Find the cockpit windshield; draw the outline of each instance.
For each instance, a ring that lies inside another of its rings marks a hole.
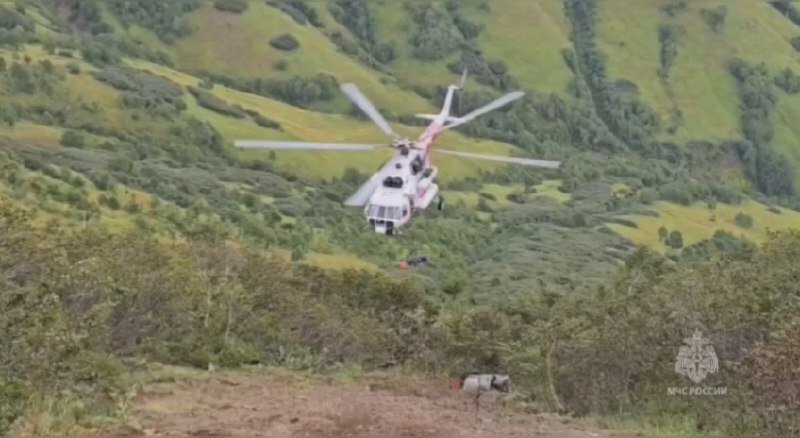
[[[396,220],[402,218],[402,214],[401,207],[397,206],[387,206],[381,205],[371,204],[367,210],[367,214],[368,218],[372,219],[381,220]]]

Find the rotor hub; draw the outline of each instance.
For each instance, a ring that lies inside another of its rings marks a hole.
[[[415,142],[411,141],[412,140],[405,138],[407,139],[397,139],[392,143],[392,147],[396,148],[402,151],[404,155],[408,154],[410,149],[418,149]]]

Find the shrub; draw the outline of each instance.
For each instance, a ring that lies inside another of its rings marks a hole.
[[[213,94],[196,87],[191,86],[187,86],[188,91],[194,96],[200,106],[219,113],[225,115],[240,119],[246,117],[246,111],[239,106],[232,106],[227,103]]]
[[[182,99],[184,90],[177,84],[168,79],[145,72],[124,67],[108,66],[92,73],[94,78],[124,92],[123,97],[123,104],[128,107],[148,110],[153,113],[170,117],[176,112],[185,109],[185,104]]]
[[[71,62],[67,65],[67,69],[69,73],[75,75],[80,74],[81,70],[79,65],[77,63]]]
[[[271,46],[277,49],[287,51],[291,51],[296,50],[300,46],[299,42],[291,34],[285,33],[274,38],[269,42]]]
[[[667,242],[668,246],[669,246],[675,249],[679,249],[683,247],[683,240],[682,235],[678,230],[674,230],[669,233]]]
[[[273,129],[281,130],[282,126],[277,122],[273,120],[267,118],[259,114],[253,116],[253,119],[256,124],[262,127]]]
[[[60,142],[63,146],[67,147],[78,148],[83,148],[85,145],[85,139],[83,135],[79,132],[71,130],[67,130],[62,136]]]
[[[215,0],[214,5],[215,8],[220,11],[233,13],[240,14],[244,12],[248,9],[248,4],[246,0]]]
[[[748,215],[741,212],[738,212],[734,219],[734,221],[739,227],[744,228],[751,228],[753,225],[753,221],[752,217]]]

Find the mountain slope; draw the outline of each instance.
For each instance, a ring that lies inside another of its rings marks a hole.
[[[391,117],[398,132],[414,136],[421,128],[401,124],[413,113],[434,110],[444,85],[458,77],[459,50],[446,51],[426,43],[432,52],[422,59],[417,44],[436,40],[418,28],[414,18],[425,17],[429,24],[478,49],[478,58],[464,58],[471,72],[468,90],[456,107],[464,113],[479,97],[515,83],[537,96],[554,92],[556,100],[536,100],[478,119],[473,126],[441,137],[441,147],[489,153],[520,153],[519,148],[543,157],[566,159],[566,172],[546,175],[494,164],[444,156],[438,159],[446,192],[462,199],[485,221],[497,210],[517,208],[509,200],[541,182],[542,176],[575,182],[585,179],[583,148],[580,139],[623,138],[602,112],[587,110],[581,89],[593,74],[586,64],[576,74],[567,52],[589,53],[594,49],[607,58],[608,82],[627,79],[638,91],[643,104],[654,109],[660,122],[655,137],[683,142],[688,140],[718,142],[741,138],[738,86],[727,65],[735,57],[756,62],[767,46],[781,46],[767,61],[771,73],[795,64],[789,39],[795,25],[768,5],[728,4],[721,26],[711,26],[708,13],[721,10],[716,4],[686,5],[681,2],[649,1],[634,9],[614,0],[597,2],[594,14],[583,18],[569,15],[568,3],[552,0],[524,4],[508,0],[489,4],[477,1],[426,7],[395,2],[356,8],[345,3],[270,6],[264,3],[250,4],[240,13],[219,10],[212,2],[200,2],[185,11],[165,10],[175,23],[185,20],[188,29],[178,37],[164,38],[171,26],[148,20],[120,10],[114,2],[99,6],[94,23],[106,23],[124,54],[121,64],[157,75],[185,88],[194,87],[219,102],[217,108],[184,91],[187,116],[208,122],[220,133],[228,151],[248,166],[267,166],[285,176],[310,182],[342,177],[348,168],[365,179],[390,153],[331,153],[235,151],[231,146],[235,138],[265,138],[328,141],[380,141],[381,135],[369,122],[329,112],[350,112],[345,99],[333,88],[328,97],[307,97],[306,87],[328,87],[323,82],[289,84],[294,76],[313,82],[319,73],[331,74],[338,82],[353,81]],[[22,49],[30,58],[82,69],[80,73],[67,75],[63,87],[73,100],[105,108],[91,117],[121,131],[144,132],[168,142],[170,121],[137,117],[121,101],[125,93],[92,76],[104,66],[60,56],[34,44]],[[702,157],[703,166],[688,162],[690,176],[720,178],[741,187],[747,172],[735,164],[734,152],[700,143],[684,149]],[[799,97],[777,89],[777,106],[770,121],[776,134],[769,147],[793,161],[799,154],[791,121]],[[687,243],[712,238],[716,224],[682,223],[656,218],[655,224],[693,235]],[[677,29],[677,49],[664,78],[658,75],[663,59],[659,30],[665,24]],[[597,175],[606,183],[630,186],[633,197],[653,196],[638,183],[619,179],[616,171],[604,164]],[[590,20],[596,28],[595,49],[584,47],[572,34],[577,20]],[[58,36],[57,26],[47,19],[52,10],[30,8],[30,17],[41,25],[33,29],[46,37]],[[596,225],[639,220],[634,211],[613,211],[590,222]],[[30,121],[21,120],[17,127],[3,130],[9,138],[31,141]],[[300,44],[294,51],[279,50],[268,41],[282,34],[291,34]],[[610,229],[631,240],[664,249],[651,239],[613,225]],[[54,144],[61,127],[40,128],[45,143]],[[337,243],[366,258],[370,252],[346,239]],[[494,182],[518,187],[499,190],[499,198],[481,187]],[[377,61],[381,44],[394,48],[388,62]],[[379,243],[396,256],[409,252],[392,243]],[[656,187],[656,196],[668,202],[680,199]],[[617,83],[609,92],[624,99],[627,88]],[[791,213],[776,218],[780,227],[792,226]],[[88,135],[97,145],[110,139],[96,131]],[[627,157],[635,168],[644,164],[637,151]],[[737,36],[747,31],[754,38],[743,44]],[[703,202],[705,196],[692,189],[691,200]],[[679,166],[668,179],[683,177]],[[123,44],[125,40],[139,47],[133,52]],[[267,119],[257,124],[248,112]],[[355,20],[343,19],[342,6]],[[266,75],[275,85],[257,82]],[[641,212],[649,207],[628,205]],[[436,253],[452,258],[444,248]],[[136,59],[135,51],[150,60]],[[709,229],[705,235],[690,230]],[[584,211],[601,212],[587,205]]]
[[[764,62],[775,76],[786,68],[800,73],[800,62],[790,40],[800,34],[800,28],[766,2],[735,1],[731,2],[693,2],[650,0],[639,2],[634,9],[626,1],[606,0],[598,4],[598,42],[603,53],[607,55],[609,75],[613,78],[627,79],[637,85],[644,101],[658,112],[664,126],[678,125],[676,133],[665,137],[675,141],[706,140],[715,142],[739,137],[739,102],[736,83],[728,70],[731,58],[739,58],[755,64]],[[788,115],[774,117],[775,130],[780,133],[775,140],[776,146],[798,169],[797,152],[800,141],[791,130],[793,125]],[[676,52],[669,63],[668,76],[665,80],[657,74],[662,67],[662,45],[658,35],[662,25],[676,28]],[[787,108],[794,106],[798,97],[780,92],[780,113],[786,114]],[[719,14],[721,23],[715,28],[710,17],[714,13]]]
[[[0,226],[0,278],[4,278],[0,322],[10,335],[0,338],[0,389],[0,434],[20,420],[44,427],[125,417],[133,386],[125,372],[148,360],[217,370],[256,364],[306,370],[401,368],[439,377],[476,369],[509,372],[528,409],[602,416],[605,422],[629,421],[673,435],[778,436],[793,426],[785,422],[797,401],[783,393],[755,389],[790,387],[797,350],[797,235],[769,232],[800,227],[800,156],[794,119],[800,115],[800,80],[795,51],[800,49],[800,12],[790,3],[643,1],[635,5],[619,0],[464,1],[140,0],[21,0],[0,6]],[[372,233],[359,210],[341,205],[391,152],[347,153],[240,151],[232,143],[239,138],[382,142],[388,140],[339,92],[342,82],[355,81],[401,133],[413,136],[425,128],[415,113],[436,111],[447,88],[466,67],[470,74],[466,89],[457,94],[456,111],[460,116],[504,93],[523,88],[526,97],[442,135],[434,147],[561,160],[560,169],[546,170],[437,156],[447,208],[422,212],[398,239]],[[688,383],[663,364],[698,326],[709,333],[719,352],[720,372],[712,377],[749,401],[744,412],[739,399],[663,398],[664,388]],[[195,425],[163,411],[153,424],[185,431]],[[422,425],[390,418],[387,434]],[[196,395],[191,390],[163,399],[171,408]],[[424,255],[429,262],[401,270],[397,262]],[[387,399],[355,391],[347,394],[367,404]],[[236,418],[226,425],[249,428]],[[759,251],[753,242],[770,242]]]

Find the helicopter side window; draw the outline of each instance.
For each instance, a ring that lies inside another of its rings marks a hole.
[[[412,173],[415,175],[419,173],[422,170],[423,164],[421,159],[418,155],[412,162],[411,167],[412,169]]]

